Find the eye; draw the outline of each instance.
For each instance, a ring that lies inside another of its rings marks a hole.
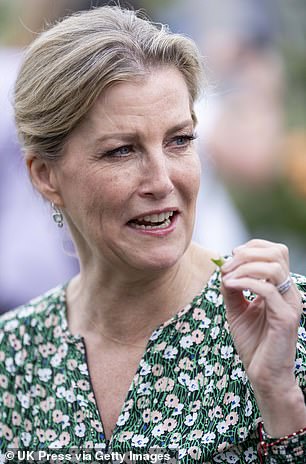
[[[169,143],[175,147],[180,148],[188,147],[191,143],[197,137],[193,134],[187,134],[183,135],[179,135],[174,137]]]
[[[133,147],[130,145],[126,145],[108,151],[104,153],[104,156],[113,157],[125,157],[130,155],[133,151]]]
[[[188,142],[190,139],[191,138],[187,138],[186,136],[178,136],[180,137],[176,137],[176,144],[179,145],[185,145],[187,141]]]

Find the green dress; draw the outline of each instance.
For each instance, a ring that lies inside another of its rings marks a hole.
[[[65,294],[66,286],[61,286],[17,309],[0,317],[0,451],[2,455],[11,449],[60,452],[75,447],[93,453],[97,450],[101,453],[96,462],[106,462],[109,456],[113,462],[122,462],[119,453],[126,454],[126,462],[133,462],[133,456],[127,452],[137,453],[144,462],[156,462],[147,460],[148,450],[161,449],[166,453],[160,462],[174,462],[176,456],[180,463],[260,463],[257,448],[260,416],[251,386],[233,343],[225,316],[224,302],[220,290],[220,271],[215,271],[201,293],[188,305],[169,320],[158,327],[152,334],[131,384],[110,441],[106,441],[88,370],[85,345],[81,336],[74,336],[69,332],[67,324]],[[263,462],[272,463],[305,463],[306,434],[302,434],[270,449]],[[299,329],[296,362],[296,376],[302,389],[306,391],[305,313]],[[293,275],[306,303],[306,277]],[[92,458],[83,455],[83,462],[93,462]]]

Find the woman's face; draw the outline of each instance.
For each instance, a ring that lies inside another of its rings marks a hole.
[[[53,168],[66,216],[78,248],[81,260],[87,260],[96,257],[105,260],[112,266],[145,270],[155,270],[170,267],[176,263],[185,251],[191,240],[200,173],[200,163],[193,144],[194,130],[187,87],[181,73],[173,68],[162,68],[152,72],[143,80],[119,83],[102,94],[82,124],[70,137],[62,161]]]

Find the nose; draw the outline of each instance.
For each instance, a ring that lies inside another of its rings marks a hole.
[[[152,155],[148,155],[143,163],[141,173],[141,177],[140,196],[149,197],[156,199],[161,199],[166,197],[173,192],[174,186],[171,177],[170,161],[161,150],[160,152]]]

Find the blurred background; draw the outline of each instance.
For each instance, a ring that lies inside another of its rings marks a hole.
[[[131,0],[120,5],[145,10],[152,20],[169,23],[171,30],[189,35],[197,42],[203,56],[206,72],[203,94],[196,107],[198,118],[198,148],[202,164],[202,184],[199,197],[194,240],[223,254],[230,254],[233,247],[253,237],[286,243],[291,250],[291,270],[306,274],[306,11],[304,0],[177,0]],[[75,11],[110,3],[96,0],[0,0],[0,286],[0,313],[10,309],[68,279],[79,270],[67,230],[58,230],[51,218],[50,206],[35,193],[28,179],[15,131],[11,102],[14,83],[24,50],[37,34],[57,19]]]

